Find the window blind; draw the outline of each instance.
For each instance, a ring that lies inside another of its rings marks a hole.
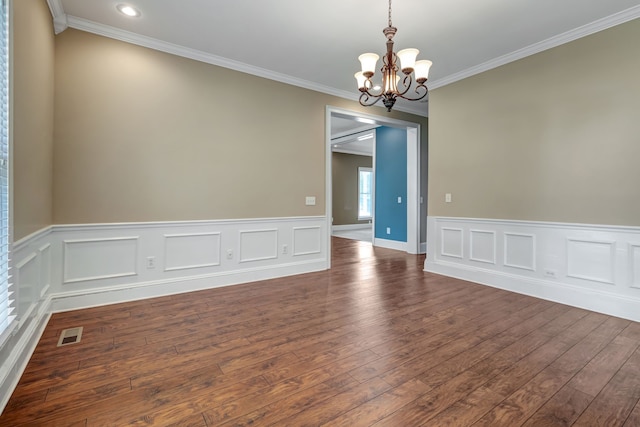
[[[9,189],[9,90],[8,73],[9,69],[8,58],[8,0],[0,0],[2,9],[0,13],[0,130],[0,338],[4,337],[4,333],[9,327],[15,318],[15,294],[10,273],[10,252]]]

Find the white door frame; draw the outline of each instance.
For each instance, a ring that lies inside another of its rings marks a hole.
[[[332,200],[332,169],[331,118],[334,114],[367,120],[375,124],[407,129],[407,240],[406,249],[408,253],[415,254],[420,253],[420,156],[420,136],[421,124],[395,119],[353,111],[327,105],[325,115],[325,172],[326,180],[325,184],[326,228],[327,232],[326,239],[326,245],[328,256],[328,265],[330,269],[331,261]]]

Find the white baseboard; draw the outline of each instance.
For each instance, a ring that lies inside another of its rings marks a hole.
[[[326,270],[326,260],[319,260],[283,265],[263,267],[256,269],[194,276],[148,282],[131,283],[101,288],[96,288],[85,291],[63,292],[53,295],[52,312],[62,312],[82,308],[86,308],[164,296],[215,288],[312,272]]]
[[[427,256],[425,263],[425,271],[446,275],[561,303],[640,322],[640,231],[640,227],[626,227],[522,221],[510,221],[483,219],[428,217]]]
[[[372,224],[368,223],[370,224],[352,224],[336,225],[332,225],[332,232],[346,231],[357,230],[365,230],[370,229],[372,228]]]
[[[383,239],[377,238],[373,238],[373,246],[376,246],[391,249],[407,252],[407,243],[398,241]]]
[[[22,320],[16,330],[14,335],[8,340],[0,351],[1,358],[0,371],[0,413],[2,413],[21,377],[39,341],[51,315],[50,308],[51,299],[48,298],[40,304],[31,317]]]

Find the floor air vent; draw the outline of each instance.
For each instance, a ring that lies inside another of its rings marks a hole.
[[[82,334],[83,327],[74,327],[76,328],[64,329],[61,334],[57,345],[58,347],[76,343],[80,342]]]

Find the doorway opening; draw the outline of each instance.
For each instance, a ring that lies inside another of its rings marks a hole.
[[[421,160],[426,154],[426,147],[422,149],[420,141],[420,124],[331,107],[326,108],[326,187],[327,249],[331,253],[331,233],[346,231],[350,228],[370,233],[372,245],[405,251],[413,254],[424,253],[426,244],[426,210],[424,205],[426,185],[420,183],[426,179],[425,162]],[[401,177],[404,194],[395,196],[394,190],[382,191],[388,179],[383,173],[388,156],[384,151],[383,131],[388,130],[392,131],[401,130],[402,139],[401,167]],[[406,234],[399,238],[392,235],[395,228],[382,213],[387,207],[396,209],[402,207],[402,221],[406,226]],[[371,175],[373,179],[370,194],[360,188],[357,171],[368,168],[366,158],[370,158]],[[334,169],[340,166],[337,162],[350,163],[352,179],[350,183],[334,182]],[[369,196],[371,203],[371,219],[361,214],[361,205]],[[346,202],[343,190],[351,194],[350,202]],[[381,212],[377,224],[376,205]],[[380,197],[377,196],[376,181],[380,187]],[[381,150],[380,159],[376,150]],[[344,190],[341,185],[351,187]],[[378,134],[383,135],[377,140]],[[343,157],[350,160],[339,159]]]

